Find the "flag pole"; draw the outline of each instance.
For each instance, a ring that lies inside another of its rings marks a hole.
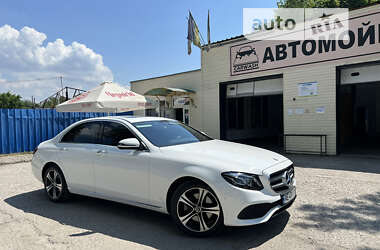
[[[206,51],[208,52],[210,49],[211,40],[210,37],[210,10],[208,10],[207,26],[207,47]]]

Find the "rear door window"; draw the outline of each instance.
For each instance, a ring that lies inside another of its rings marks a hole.
[[[101,127],[101,122],[86,122],[88,123],[83,123],[75,127],[65,134],[61,141],[61,142],[68,143],[80,143],[95,144],[99,143]]]
[[[102,137],[101,144],[113,146],[117,146],[119,141],[124,140],[122,139],[136,138],[132,132],[124,125],[116,122],[103,122],[103,132]]]

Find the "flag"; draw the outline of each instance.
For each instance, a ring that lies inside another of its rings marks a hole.
[[[191,48],[191,40],[188,39],[188,55],[190,55],[192,51]]]
[[[192,22],[189,16],[188,21],[188,37],[187,35],[188,43],[188,55],[190,55],[192,50],[191,49],[191,44],[193,39],[192,36],[193,38],[192,27],[191,29],[192,25]]]
[[[210,12],[208,9],[208,13],[207,28],[207,38],[208,42],[207,51],[211,50],[210,49],[211,40],[210,39]]]
[[[201,48],[200,37],[200,35],[199,30],[193,17],[190,11],[189,10],[188,27],[188,37],[187,35],[188,43],[188,53],[190,56],[191,52],[191,43],[200,48]]]

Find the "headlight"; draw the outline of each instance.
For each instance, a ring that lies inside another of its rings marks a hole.
[[[223,174],[222,172],[222,177],[228,182],[233,185],[241,188],[253,190],[259,190],[263,189],[263,186],[257,175],[245,173],[237,172],[224,172]]]

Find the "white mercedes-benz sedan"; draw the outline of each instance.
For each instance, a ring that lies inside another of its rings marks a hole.
[[[115,116],[82,120],[71,125],[52,139],[41,143],[34,152],[32,163],[33,174],[44,184],[46,194],[51,201],[58,202],[66,200],[72,193],[106,199],[150,209],[169,214],[180,229],[195,236],[205,236],[220,230],[224,226],[244,226],[266,222],[273,216],[290,207],[296,197],[296,184],[293,165],[290,160],[276,153],[256,147],[214,139],[205,134],[177,121],[164,118]]]

